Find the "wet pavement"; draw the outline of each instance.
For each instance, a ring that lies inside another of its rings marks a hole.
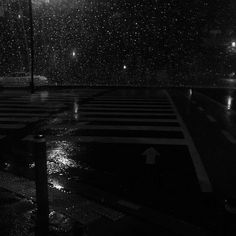
[[[77,209],[82,212],[87,209],[89,217],[94,224],[108,214],[110,220],[125,213],[139,215],[141,209],[148,209],[145,220],[150,219],[153,211],[172,216],[178,221],[178,227],[170,226],[175,231],[181,225],[181,236],[189,225],[202,228],[207,232],[220,235],[224,229],[227,213],[224,208],[224,199],[235,197],[235,171],[236,164],[234,160],[235,149],[233,135],[230,139],[223,131],[232,133],[230,127],[235,128],[233,106],[229,108],[229,103],[216,104],[222,100],[212,101],[214,92],[205,90],[122,89],[70,89],[58,91],[42,91],[32,95],[22,91],[11,91],[0,94],[0,122],[2,155],[0,165],[1,173],[8,173],[25,178],[19,182],[28,187],[28,181],[34,180],[34,170],[35,166],[31,139],[34,134],[43,133],[47,141],[47,156],[48,180],[50,188],[62,193],[62,200],[68,195],[77,196],[82,202],[89,198],[92,202]],[[8,185],[12,192],[18,192],[20,188],[15,186],[17,181]],[[27,191],[27,197],[34,197],[32,191]],[[66,203],[56,210],[62,211],[66,207]],[[77,219],[82,225],[90,224]],[[184,226],[180,224],[183,220],[188,226]],[[167,227],[165,220],[161,225]],[[216,94],[225,92],[216,90]],[[4,181],[0,186],[4,188]],[[109,206],[109,210],[104,208]]]

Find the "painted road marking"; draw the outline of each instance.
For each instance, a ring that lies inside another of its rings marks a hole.
[[[52,97],[44,98],[46,99],[39,97],[30,97],[26,98],[9,98],[8,102],[9,101],[13,102],[17,101],[24,102],[39,102],[37,103],[45,102],[56,101],[61,102],[68,101],[66,102],[70,101],[68,102],[74,101],[74,97],[67,97],[63,98],[63,97],[58,98]],[[88,97],[77,97],[78,101],[79,100],[90,98]]]
[[[0,112],[8,111],[12,111],[12,110],[20,112],[22,111],[33,112],[38,112],[42,113],[49,112],[54,112],[58,111],[58,109],[54,109],[53,107],[53,109],[43,108],[45,109],[39,108],[31,108],[30,106],[30,108],[26,106],[27,107],[20,107],[22,108],[16,107],[10,107],[2,108],[0,105]]]
[[[144,131],[182,131],[184,130],[180,127],[164,126],[139,126],[119,125],[115,126],[115,125],[110,126],[108,125],[98,125],[100,126],[95,125],[81,124],[78,124],[74,125],[50,125],[43,127],[46,128],[51,129],[70,128],[77,128],[81,130],[119,130]]]
[[[33,105],[29,103],[28,104],[24,104],[20,103],[20,104],[17,103],[7,104],[0,102],[0,108],[24,108],[28,109],[32,108],[37,109],[35,108],[39,109],[54,110],[58,110],[59,108],[60,107],[56,108],[58,107],[55,108],[55,106],[39,105]]]
[[[135,122],[147,122],[145,123],[156,122],[174,123],[178,122],[178,120],[173,118],[174,119],[151,119],[135,118],[99,118],[93,117],[95,118],[91,117],[92,118],[88,117],[86,117],[80,120],[87,121],[109,121],[126,122],[130,122],[128,121]]]
[[[57,109],[67,107],[63,104],[54,103],[50,102],[51,103],[47,102],[47,103],[43,105],[44,104],[34,104],[30,102],[13,102],[1,101],[0,103],[0,107],[25,107],[29,108],[27,107],[40,108]]]
[[[38,117],[46,117],[50,116],[50,113],[42,112],[45,114],[39,113],[0,113],[0,117],[7,117],[5,116],[14,117],[19,117],[17,116],[22,117],[26,116],[33,117],[31,116]]]
[[[198,107],[198,108],[201,112],[205,111],[202,107]]]
[[[12,122],[22,122],[24,123],[35,122],[39,121],[39,119],[35,117],[34,118],[22,117],[16,117],[18,118],[14,117],[0,117],[0,122],[9,122],[7,121]]]
[[[136,137],[118,137],[92,136],[80,136],[76,137],[66,137],[66,140],[74,142],[94,143],[115,143],[134,144],[143,144],[162,145],[187,145],[187,141],[184,139],[174,139],[160,138],[156,138]],[[65,137],[46,136],[46,139],[50,141],[51,140],[56,140],[60,141],[65,140]]]
[[[177,117],[178,120],[184,130],[184,135],[187,141],[186,140],[192,160],[198,179],[202,192],[212,192],[212,186],[211,184],[205,168],[202,162],[199,154],[195,146],[190,134],[176,107],[171,97],[167,91],[165,91],[169,99],[172,104],[174,110],[175,110]]]
[[[207,118],[212,122],[216,122],[216,119],[210,115],[207,115]]]
[[[169,102],[167,101],[152,102],[140,101],[114,101],[108,100],[104,101],[98,100],[97,99],[91,102],[88,103],[93,104],[131,104],[146,105],[146,104],[149,105],[162,105],[169,104]]]
[[[94,111],[96,112],[79,112],[80,115],[114,115],[121,116],[119,115],[126,116],[174,116],[175,118],[175,114],[165,113],[138,113],[122,112],[111,112],[113,113],[105,112],[100,112]]]
[[[221,103],[206,95],[200,92],[196,92],[194,93],[199,95],[197,96],[203,97],[201,98],[207,99],[213,103],[217,105],[226,110],[227,109],[227,105],[225,105]]]
[[[162,108],[151,108],[153,109],[146,108],[148,109],[143,108],[139,109],[140,108],[106,108],[90,107],[92,108],[88,107],[79,106],[79,111],[88,111],[86,110],[93,111],[111,111],[109,112],[118,111],[124,112],[129,111],[146,112],[163,112],[172,111],[173,113],[173,109],[171,108],[164,109]]]
[[[107,97],[103,96],[103,97],[98,98],[99,100],[106,101],[145,101],[143,102],[148,101],[148,102],[150,101],[152,102],[167,101],[169,102],[169,100],[165,98],[149,99],[151,98],[144,99],[146,98],[121,98]]]
[[[148,165],[155,165],[156,163],[156,157],[159,156],[160,156],[160,154],[155,148],[151,147],[149,148],[142,153],[142,155],[145,155],[146,156],[146,160],[145,164]]]
[[[235,137],[231,135],[228,131],[224,130],[221,131],[222,133],[228,140],[229,141],[234,144],[236,143],[236,141]]]
[[[129,208],[133,210],[137,210],[136,211],[140,209],[142,207],[134,203],[128,201],[122,200],[118,200],[117,203],[122,206]]]
[[[172,107],[171,104],[153,105],[154,104],[150,105],[141,105],[133,104],[135,105],[129,104],[131,105],[125,104],[94,104],[88,103],[90,104],[83,105],[83,107],[117,107],[124,108],[122,107],[138,108],[170,108]]]
[[[0,129],[21,129],[26,127],[26,125],[24,124],[0,124]]]

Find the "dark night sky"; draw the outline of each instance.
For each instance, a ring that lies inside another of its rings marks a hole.
[[[193,63],[194,56],[204,51],[202,45],[204,38],[208,38],[210,30],[220,29],[227,41],[227,33],[232,28],[233,22],[230,15],[229,7],[226,1],[188,0],[183,1],[171,0],[145,0],[141,1],[115,0],[34,0],[34,7],[36,66],[37,72],[62,81],[70,81],[81,80],[91,77],[112,77],[121,73],[125,64],[130,74],[140,77],[146,70],[154,72],[164,68],[171,70],[186,71],[186,65]],[[4,0],[10,3],[6,5],[4,17],[0,18],[1,35],[0,72],[5,73],[15,70],[21,70],[28,65],[27,48],[29,44],[29,29],[27,0]]]

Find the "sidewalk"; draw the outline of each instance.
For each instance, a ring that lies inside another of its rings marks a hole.
[[[52,210],[50,212],[50,236],[61,236],[65,235],[68,236],[97,236],[140,235],[175,235],[166,230],[143,221],[132,216],[125,216],[117,221],[112,221],[105,217],[100,217],[94,221],[86,224],[82,224],[74,219]],[[35,224],[36,206],[34,202],[19,195],[0,187],[0,234],[3,236],[13,235],[11,236],[31,236],[35,235]]]
[[[169,215],[141,206],[133,204],[124,200],[113,199],[110,195],[106,196],[100,191],[83,187],[80,192],[84,195],[68,193],[49,187],[50,229],[50,236],[121,236],[157,235],[166,236],[189,235],[193,236],[218,235],[215,228],[214,232],[208,232],[204,229]],[[10,235],[15,236],[35,236],[36,203],[35,205],[35,183],[27,179],[13,175],[10,173],[0,171],[0,236],[6,236]]]

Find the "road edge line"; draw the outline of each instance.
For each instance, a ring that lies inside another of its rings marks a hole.
[[[175,112],[176,112],[177,119],[181,125],[181,126],[183,129],[185,138],[186,138],[188,145],[188,146],[192,160],[195,170],[201,189],[202,192],[211,192],[213,191],[212,186],[205,168],[203,164],[199,154],[197,150],[190,134],[180,114],[177,109],[177,108],[168,92],[165,89],[165,92],[171,103]]]

